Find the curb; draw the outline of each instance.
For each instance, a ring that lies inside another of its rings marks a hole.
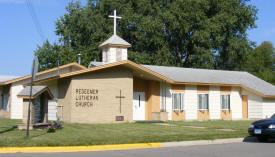
[[[171,142],[168,142],[162,143],[162,147],[171,147],[188,146],[205,145],[215,144],[219,144],[236,143],[243,142],[244,140],[244,138],[230,138],[226,139],[222,139],[208,140],[204,140],[188,141]]]
[[[135,144],[127,144],[109,145],[105,145],[85,146],[71,146],[51,147],[0,147],[0,154],[7,153],[40,153],[59,152],[75,152],[92,151],[96,151],[115,150],[120,150],[133,149],[152,148],[158,148],[162,146],[162,143],[139,143]]]
[[[96,151],[117,150],[138,149],[153,148],[170,147],[191,146],[200,145],[219,144],[234,143],[243,142],[244,138],[231,138],[227,139],[206,140],[188,141],[173,142],[155,143],[145,143],[127,144],[107,145],[84,146],[70,146],[50,147],[0,147],[0,154],[9,153],[44,153],[65,152],[73,152]]]

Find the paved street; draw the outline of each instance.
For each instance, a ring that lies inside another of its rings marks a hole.
[[[85,152],[63,153],[48,153],[32,154],[34,153],[28,154],[0,154],[0,157],[59,157],[111,157],[109,156],[116,157],[147,157],[145,156],[152,157],[177,157],[181,156],[192,157],[247,157],[269,157],[274,156],[274,152],[275,144],[274,142],[270,143],[260,143],[253,141],[249,142],[237,143],[228,144],[210,145],[197,146],[177,147],[164,148],[146,149],[125,150],[113,151],[91,152]]]

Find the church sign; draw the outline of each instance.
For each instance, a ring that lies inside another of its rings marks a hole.
[[[98,89],[81,89],[79,88],[75,90],[75,106],[78,107],[92,107],[96,104],[94,103],[97,102],[99,98],[98,97]]]

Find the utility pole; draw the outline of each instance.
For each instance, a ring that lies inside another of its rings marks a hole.
[[[38,71],[38,59],[36,56],[33,60],[31,74],[32,77],[31,78],[30,90],[29,101],[28,109],[27,124],[27,129],[26,136],[29,137],[29,133],[30,121],[30,112],[31,104],[32,98],[31,100],[32,94],[33,81],[35,77],[35,76]]]

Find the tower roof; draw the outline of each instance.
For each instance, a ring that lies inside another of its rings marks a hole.
[[[112,46],[127,47],[131,47],[131,44],[130,44],[126,41],[117,35],[115,34],[113,35],[108,39],[98,46],[101,48],[107,46]]]

